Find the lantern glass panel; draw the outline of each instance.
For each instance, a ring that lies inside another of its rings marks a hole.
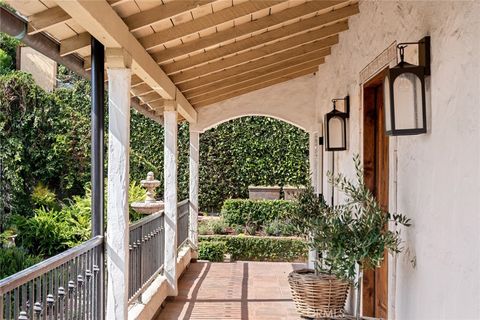
[[[393,85],[394,97],[394,113],[395,129],[397,130],[417,128],[422,128],[422,84],[418,76],[412,73],[404,73],[395,78]]]
[[[383,85],[384,106],[385,118],[385,127],[386,131],[390,131],[392,129],[391,126],[391,108],[390,87],[390,79],[388,75],[387,75],[384,80]]]
[[[345,136],[344,138],[345,128],[344,130],[345,122],[342,118],[338,117],[335,116],[330,119],[328,125],[328,138],[329,148],[344,148]]]

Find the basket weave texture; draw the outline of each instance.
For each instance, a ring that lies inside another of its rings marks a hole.
[[[289,274],[288,279],[296,309],[299,314],[304,317],[319,319],[326,318],[342,318],[344,315],[344,308],[350,284],[348,281],[337,279],[335,276],[323,274],[315,275],[312,270],[304,269],[294,271]]]

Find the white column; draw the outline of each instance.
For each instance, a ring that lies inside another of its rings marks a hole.
[[[189,238],[195,248],[197,248],[198,244],[198,221],[199,205],[198,201],[199,191],[199,143],[200,133],[191,131],[190,132],[189,164],[189,203],[190,207],[189,209],[190,215]]]
[[[129,188],[129,150],[130,128],[130,96],[131,72],[129,63],[119,63],[119,61],[129,61],[123,59],[124,55],[123,51],[116,49],[107,49],[106,55],[108,79],[109,113],[108,160],[108,188],[106,250],[107,260],[107,292],[106,319],[127,319],[128,311],[128,296],[129,226],[128,194]]]
[[[315,194],[318,194],[318,162],[317,145],[318,147],[318,136],[316,132],[309,132],[309,170],[311,182]],[[317,258],[317,250],[309,250],[308,259],[308,268],[313,269],[315,265],[315,262]]]
[[[165,205],[164,209],[165,219],[165,250],[164,273],[169,285],[169,290],[168,294],[175,297],[178,293],[176,273],[177,245],[177,130],[178,132],[177,122],[176,101],[165,101],[164,108],[164,135],[165,139],[164,144],[164,199]]]

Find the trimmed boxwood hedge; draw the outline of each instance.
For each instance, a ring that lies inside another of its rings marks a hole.
[[[258,227],[264,226],[278,219],[281,220],[288,217],[288,213],[293,211],[294,202],[283,200],[260,200],[238,199],[229,199],[224,202],[221,213],[226,223],[230,225],[248,225]]]
[[[224,242],[226,247],[226,253],[231,255],[231,260],[263,261],[284,262],[305,261],[308,254],[308,248],[306,244],[302,239],[290,237],[270,237],[248,236],[240,235],[236,236],[222,235],[206,235],[199,238],[201,248],[205,243],[212,242],[216,243],[220,242]]]

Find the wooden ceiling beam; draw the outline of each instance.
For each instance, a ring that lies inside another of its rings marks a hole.
[[[167,19],[196,8],[212,2],[216,0],[190,0],[188,1],[178,1],[168,2],[162,5],[157,6],[145,11],[139,12],[130,16],[126,17],[124,20],[127,25],[132,32],[140,29],[144,27],[161,21]]]
[[[236,83],[232,83],[228,86],[224,86],[215,90],[190,98],[191,103],[194,104],[207,100],[217,96],[221,96],[237,90],[242,89],[246,87],[250,87],[261,83],[284,77],[302,70],[314,68],[319,65],[324,63],[324,58],[314,60],[305,62],[300,64],[294,65],[288,65],[284,68],[282,68],[272,72],[263,74],[257,77],[251,77],[244,81],[239,81]]]
[[[220,95],[208,100],[205,100],[193,105],[196,107],[203,107],[238,96],[254,91],[262,89],[273,85],[291,80],[299,77],[314,73],[318,70],[318,67],[314,67],[314,68],[303,70],[297,72],[284,77],[275,79],[265,82],[249,87],[244,88],[222,95]]]
[[[105,0],[101,1],[75,0],[57,0],[58,5],[93,36],[98,39],[108,48],[121,48],[130,54],[132,58],[132,71],[157,92],[161,96],[166,99],[175,99],[177,103],[178,112],[190,122],[196,122],[197,113],[191,105],[185,98],[182,93],[178,91],[174,84],[147,52],[129,30],[125,23]]]
[[[287,0],[271,0],[269,1],[248,1],[223,9],[211,14],[207,15],[186,23],[180,24],[171,28],[157,32],[156,33],[139,38],[140,43],[148,50],[159,46],[166,42],[184,37],[195,33],[235,19],[240,17],[245,16],[280,3]]]
[[[208,51],[204,53],[194,55],[186,59],[175,62],[162,65],[162,67],[167,74],[171,74],[177,72],[188,69],[192,67],[206,63],[212,60],[218,59],[230,54],[267,43],[276,40],[292,36],[328,24],[346,20],[351,16],[359,12],[358,4],[354,4],[325,14],[321,14],[317,16],[267,32],[214,49]],[[160,61],[153,55],[157,62]]]
[[[262,47],[233,56],[211,63],[192,69],[187,70],[181,73],[169,76],[175,83],[189,80],[200,76],[204,76],[214,72],[238,65],[243,63],[262,58],[285,51],[294,52],[300,48],[297,46],[308,44],[302,52],[306,50],[315,50],[332,46],[338,43],[339,35],[334,35],[323,39],[311,42],[312,40],[319,39],[315,36],[309,36],[315,32],[311,32],[303,36],[293,37],[286,40]]]
[[[28,23],[29,29],[28,34],[30,35],[38,33],[47,30],[47,29],[66,22],[72,18],[60,7],[56,6],[40,12],[28,17]]]
[[[135,31],[154,23],[170,18],[187,11],[194,9],[199,6],[213,2],[214,0],[192,0],[190,1],[175,1],[160,5],[148,10],[136,13],[132,15],[128,16],[123,19],[131,32]],[[61,54],[66,55],[82,49],[90,47],[90,36],[87,31],[76,36],[63,40],[60,47]]]
[[[141,96],[154,91],[150,86],[144,83],[140,84],[140,85],[132,87],[131,90],[132,95],[137,96]]]
[[[87,47],[90,47],[91,41],[91,37],[89,33],[85,32],[78,35],[62,40],[60,44],[60,54],[61,56],[65,56]]]
[[[313,46],[308,44],[307,45],[290,50],[258,60],[254,61],[202,77],[191,80],[178,84],[177,86],[181,91],[186,93],[188,91],[199,87],[208,86],[215,86],[217,82],[222,82],[229,78],[237,76],[241,74],[257,70],[262,70],[268,66],[275,66],[279,64],[298,63],[326,56],[330,54],[330,48],[321,49],[312,51]]]
[[[317,11],[329,8],[342,3],[342,1],[311,1],[253,21],[200,38],[180,45],[160,51],[152,55],[158,63],[162,63],[174,58],[207,48],[238,37],[266,29],[273,26],[278,25],[287,21],[301,17]]]
[[[140,104],[148,104],[155,101],[164,100],[159,94],[155,92],[151,92],[140,97],[137,97],[141,100]]]

